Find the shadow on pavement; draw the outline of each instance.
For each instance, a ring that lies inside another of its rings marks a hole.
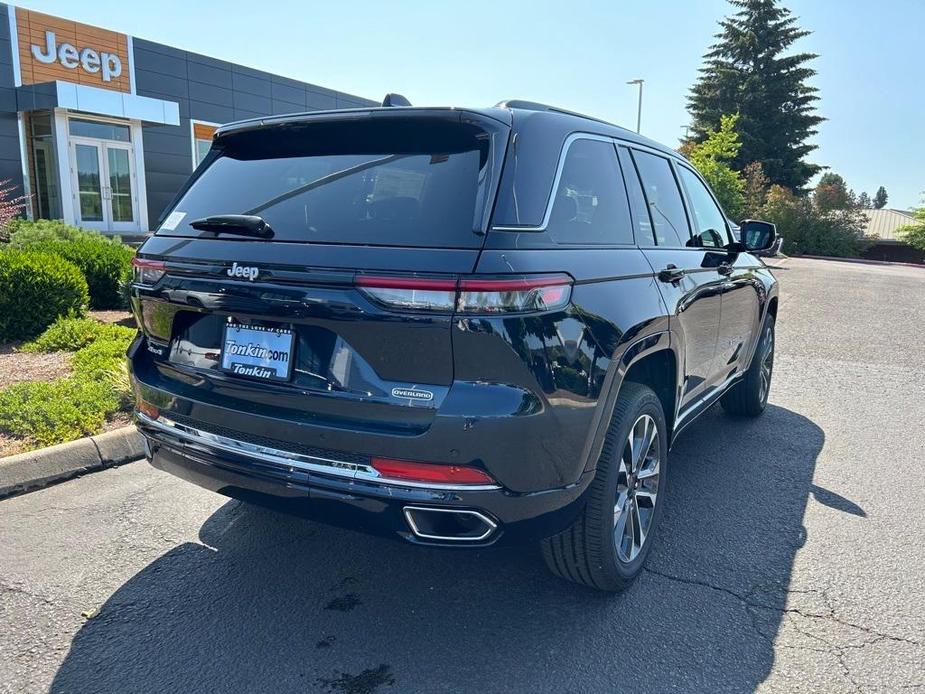
[[[714,410],[679,440],[671,456],[668,502],[648,570],[626,594],[611,597],[573,586],[549,576],[534,548],[457,552],[417,548],[319,525],[230,501],[201,526],[201,544],[187,543],[170,550],[119,588],[76,636],[52,686],[52,692],[243,691],[330,691],[357,694],[380,691],[733,691],[753,690],[771,672],[774,638],[782,618],[794,555],[806,539],[801,519],[811,490],[814,465],[824,440],[823,432],[803,415],[772,406],[760,420],[733,420]],[[851,501],[825,502],[853,513]]]

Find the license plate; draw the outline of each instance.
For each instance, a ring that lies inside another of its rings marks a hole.
[[[294,333],[289,329],[229,323],[225,325],[222,346],[221,366],[222,370],[236,375],[270,381],[289,381],[291,374],[293,357]]]

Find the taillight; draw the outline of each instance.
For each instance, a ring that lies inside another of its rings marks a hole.
[[[457,301],[457,310],[461,313],[494,313],[536,311],[546,311],[561,308],[569,303],[572,279],[566,275],[548,275],[542,276],[511,278],[484,278],[460,279],[459,284],[459,293]]]
[[[475,485],[496,484],[495,480],[485,472],[475,467],[467,466],[434,464],[374,457],[371,461],[371,466],[385,478],[421,482],[469,485]]]
[[[132,258],[133,278],[133,283],[143,285],[154,285],[162,278],[165,273],[165,262],[136,257]]]
[[[567,305],[570,299],[572,279],[565,274],[487,277],[469,276],[460,279],[358,275],[355,283],[365,293],[383,305],[402,310],[449,312],[454,311],[465,314],[494,314],[499,313],[545,311],[559,309]]]
[[[453,309],[456,293],[456,279],[445,279],[386,277],[366,275],[356,277],[356,284],[367,294],[376,300],[391,307],[409,310],[449,311]]]

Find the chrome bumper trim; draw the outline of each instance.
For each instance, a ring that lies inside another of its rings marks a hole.
[[[295,469],[348,479],[382,485],[443,491],[487,491],[500,489],[500,485],[482,484],[478,485],[438,484],[392,479],[384,477],[371,466],[315,456],[311,456],[259,445],[211,433],[186,425],[180,424],[163,416],[154,419],[136,410],[135,416],[139,422],[145,426],[186,442],[207,449],[218,450],[250,458],[291,470]]]

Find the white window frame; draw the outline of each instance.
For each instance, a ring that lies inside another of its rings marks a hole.
[[[191,157],[192,155],[192,170],[195,170],[198,165],[197,156],[197,149],[196,145],[197,139],[195,135],[195,125],[203,125],[217,128],[222,125],[219,123],[196,119],[190,119]]]
[[[59,187],[61,196],[63,222],[73,225],[77,224],[73,201],[73,189],[70,168],[70,134],[68,124],[69,115],[82,120],[88,120],[129,126],[134,161],[138,215],[139,234],[150,231],[148,219],[142,124],[140,120],[130,120],[111,118],[60,108],[55,108],[53,112],[54,117],[55,143],[59,172]]]

